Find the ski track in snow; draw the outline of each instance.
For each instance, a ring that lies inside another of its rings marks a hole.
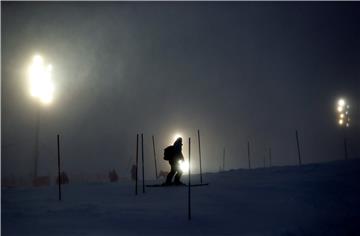
[[[63,201],[59,202],[57,186],[34,188],[30,187],[8,189],[2,188],[2,235],[147,235],[360,235],[360,159],[319,164],[304,165],[300,167],[292,166],[247,170],[234,170],[218,173],[207,173],[202,178],[211,185],[192,188],[192,221],[187,220],[187,187],[155,188],[146,188],[146,193],[142,194],[142,187],[140,182],[138,196],[134,196],[134,183],[72,184],[63,186]],[[200,176],[194,175],[191,180],[198,182]],[[187,182],[185,176],[183,181]]]

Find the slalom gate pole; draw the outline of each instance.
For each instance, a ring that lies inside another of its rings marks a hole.
[[[343,128],[344,138],[344,148],[345,160],[348,160],[348,152],[347,145],[348,147],[347,142],[346,127]]]
[[[156,158],[156,154],[155,143],[155,139],[153,134],[152,138],[153,148],[154,157],[155,169],[155,176],[157,180],[158,178],[157,163]]]
[[[251,168],[251,166],[250,157],[251,159],[250,154],[250,141],[248,141],[248,164],[250,170]]]
[[[138,154],[139,138],[139,134],[137,134],[136,145],[136,169],[135,184],[135,195],[139,194],[138,193]]]
[[[300,148],[299,141],[298,132],[296,129],[296,137],[297,145],[298,155],[299,161],[299,165],[302,165],[301,158]]]
[[[264,162],[263,165],[264,163],[264,168],[266,168],[266,148],[265,148],[263,162]]]
[[[143,134],[141,134],[142,148],[142,181],[143,189],[143,193],[145,193],[145,188],[144,173],[144,143]]]
[[[191,175],[190,166],[191,160],[190,156],[191,150],[191,139],[189,136],[189,161],[188,178],[188,219],[190,222],[191,218],[191,178],[190,173]]]
[[[201,157],[201,149],[200,136],[200,132],[198,129],[198,137],[199,151],[199,162],[200,166],[199,164],[200,170],[200,182],[202,185],[202,172]]]
[[[269,164],[270,168],[272,165],[272,161],[271,152],[271,148],[269,148]]]
[[[59,195],[59,201],[61,201],[61,180],[60,165],[60,136],[61,135],[57,134],[57,146],[58,162],[58,179]]]
[[[225,171],[225,147],[223,150],[223,166],[222,171]]]

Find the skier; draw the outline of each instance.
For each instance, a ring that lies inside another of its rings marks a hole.
[[[178,185],[184,185],[180,180],[181,177],[183,173],[180,167],[180,162],[184,161],[184,158],[182,152],[182,138],[178,138],[174,143],[173,145],[166,148],[165,151],[164,159],[169,161],[170,167],[171,165],[171,169],[167,177],[166,182],[162,185],[173,185],[171,184]],[[172,180],[175,174],[175,178],[173,184],[172,181]]]

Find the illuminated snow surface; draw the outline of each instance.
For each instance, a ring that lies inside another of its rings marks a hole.
[[[63,202],[58,202],[57,187],[24,188],[2,189],[2,235],[48,235],[243,235],[360,235],[360,160],[351,160],[320,164],[305,165],[301,167],[276,167],[263,169],[226,171],[221,173],[207,174],[203,177],[210,186],[193,188],[192,197],[192,221],[187,220],[187,187],[146,188],[146,194],[142,194],[140,185],[138,196],[134,196],[134,187],[132,183],[87,184],[80,185],[72,184],[63,187]],[[193,176],[194,181],[199,182],[199,176]]]

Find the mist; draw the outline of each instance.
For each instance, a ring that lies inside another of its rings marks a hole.
[[[201,132],[203,172],[215,172],[221,167],[224,147],[226,151],[226,169],[248,168],[247,142],[250,141],[252,167],[263,167],[263,159],[271,147],[273,165],[297,165],[295,130],[299,132],[303,163],[312,163],[343,159],[343,134],[337,124],[335,108],[336,100],[343,95],[351,104],[352,123],[348,133],[350,158],[359,157],[360,138],[359,113],[360,69],[360,5],[356,2],[322,4],[306,2],[271,3],[257,2],[105,2],[2,2],[2,61],[1,86],[2,176],[29,175],[33,173],[36,111],[39,105],[29,94],[26,70],[34,53],[40,53],[52,64],[55,87],[54,101],[48,106],[41,106],[40,124],[39,175],[56,175],[56,134],[61,135],[62,168],[69,173],[106,173],[111,169],[116,169],[120,176],[129,177],[131,165],[135,162],[136,134],[144,134],[145,166],[146,178],[155,178],[151,135],[155,135],[157,160],[161,169],[167,170],[169,166],[163,159],[163,149],[172,143],[172,137],[177,131],[184,135],[183,154],[188,159],[188,138],[191,137],[192,169],[198,171],[198,153],[197,130]]]

